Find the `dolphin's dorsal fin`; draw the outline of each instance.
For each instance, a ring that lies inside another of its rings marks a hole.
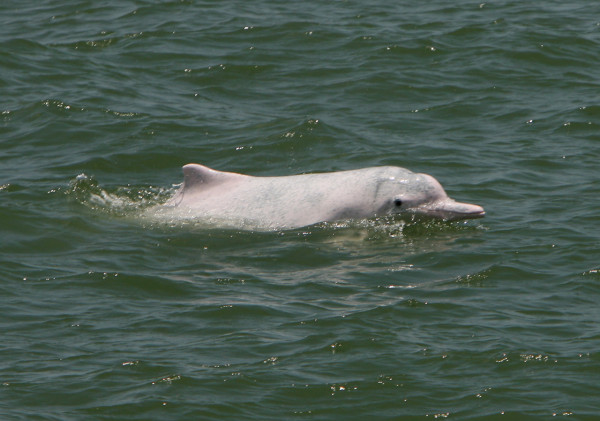
[[[219,184],[240,179],[241,178],[249,177],[241,174],[226,172],[221,172],[199,164],[195,164],[191,163],[183,166],[184,180],[184,188],[186,189],[205,188],[212,187]]]

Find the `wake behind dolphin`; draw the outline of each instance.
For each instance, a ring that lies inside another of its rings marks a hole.
[[[242,229],[262,231],[294,229],[318,223],[396,215],[406,216],[423,215],[444,220],[456,220],[480,218],[485,215],[484,209],[476,205],[457,202],[449,198],[439,182],[431,175],[415,173],[401,167],[385,166],[326,173],[316,173],[274,177],[258,177],[229,172],[222,172],[197,164],[188,164],[183,167],[184,183],[170,200],[156,210],[161,214],[177,218],[200,220]]]

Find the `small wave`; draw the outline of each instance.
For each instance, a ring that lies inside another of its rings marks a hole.
[[[146,209],[164,202],[172,195],[174,189],[150,186],[142,187],[129,186],[124,186],[112,188],[102,188],[94,177],[82,173],[70,181],[66,194],[71,197],[77,202],[95,211],[99,211],[110,215],[122,217],[134,215]]]

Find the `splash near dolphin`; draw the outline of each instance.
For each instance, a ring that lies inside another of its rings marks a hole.
[[[484,209],[477,205],[457,202],[448,197],[440,183],[433,176],[412,172],[404,168],[389,166],[374,167],[345,171],[268,177],[252,176],[229,172],[218,171],[199,164],[188,164],[183,167],[184,182],[174,196],[161,206],[161,210],[185,218],[224,222],[237,228],[263,231],[293,229],[324,222],[398,215],[409,217],[421,215],[444,220],[456,220],[480,218],[485,215]]]

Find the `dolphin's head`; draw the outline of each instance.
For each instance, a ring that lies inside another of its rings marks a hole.
[[[380,180],[380,184],[375,198],[380,204],[381,213],[394,214],[406,214],[421,215],[450,221],[457,220],[481,218],[485,216],[485,211],[481,206],[455,201],[448,196],[439,182],[431,175],[414,173],[400,168],[389,167],[384,175]]]

